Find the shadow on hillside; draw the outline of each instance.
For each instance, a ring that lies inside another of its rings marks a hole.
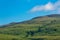
[[[44,38],[30,38],[30,40],[47,40]]]

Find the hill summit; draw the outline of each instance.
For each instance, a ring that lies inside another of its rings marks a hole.
[[[4,27],[5,26],[6,27],[7,26],[20,24],[45,24],[51,21],[55,21],[53,20],[58,21],[60,20],[60,14],[50,14],[52,15],[40,16],[33,18],[30,20],[25,21],[21,22],[13,22],[9,24],[5,25],[2,26]]]
[[[19,36],[17,37],[21,39],[19,40],[60,40],[60,14],[52,14],[54,15],[49,15],[37,17],[33,18],[30,20],[25,21],[21,22],[15,22],[5,25],[3,25],[0,29],[0,34],[5,34],[10,35]],[[12,40],[18,40],[14,38],[13,38]],[[57,36],[57,37],[56,38],[56,36]]]

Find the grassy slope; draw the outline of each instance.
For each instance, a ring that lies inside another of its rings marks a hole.
[[[20,39],[16,36],[8,35],[4,34],[0,34],[0,40],[9,40]]]
[[[26,38],[26,37],[15,36],[3,34],[0,34],[0,40],[31,40],[35,39],[39,40],[37,39],[49,40],[60,40],[60,36],[35,36]]]
[[[27,40],[31,39],[29,40],[37,39],[38,40],[38,38],[46,38],[46,40],[60,40],[60,17],[42,17],[44,18],[39,18],[33,19],[29,21],[23,22],[22,24],[8,25],[8,28],[7,26],[4,28],[0,28],[0,39],[3,40]],[[27,34],[26,32],[30,32],[30,31],[34,32],[34,35],[32,37],[31,34]],[[39,32],[35,33],[37,32],[35,31],[41,31]],[[27,38],[26,35],[29,35]],[[41,30],[39,30],[40,27]],[[8,38],[7,39],[7,37],[8,37]]]

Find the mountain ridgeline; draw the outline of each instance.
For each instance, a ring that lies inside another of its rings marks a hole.
[[[1,28],[0,28],[0,34],[14,35],[13,36],[17,36],[20,37],[21,39],[18,39],[18,40],[60,40],[60,14],[52,14],[53,15],[39,16],[39,17],[32,18],[31,20],[23,21],[23,22],[12,22],[13,23],[7,24],[7,25],[3,25],[3,26],[1,26]],[[14,40],[13,38],[12,40]],[[43,37],[44,36],[44,37]],[[53,36],[54,36],[54,37]],[[56,37],[57,36],[57,37]],[[53,38],[52,37],[53,37]],[[25,39],[24,39],[25,38]]]
[[[60,21],[60,14],[50,14],[52,15],[41,16],[33,18],[30,20],[25,21],[21,22],[13,22],[9,24],[5,25],[2,25],[6,27],[11,25],[14,26],[12,25],[23,24],[42,24],[42,25],[47,23],[48,24],[50,22],[59,23]]]

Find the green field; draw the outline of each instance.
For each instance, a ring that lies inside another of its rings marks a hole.
[[[60,16],[58,15],[51,15],[49,16],[37,17],[27,21],[15,23],[11,23],[6,25],[4,25],[0,27],[0,40],[60,40]]]
[[[0,40],[60,40],[60,36],[38,36],[28,37],[24,37],[16,36],[8,35],[0,34]]]

